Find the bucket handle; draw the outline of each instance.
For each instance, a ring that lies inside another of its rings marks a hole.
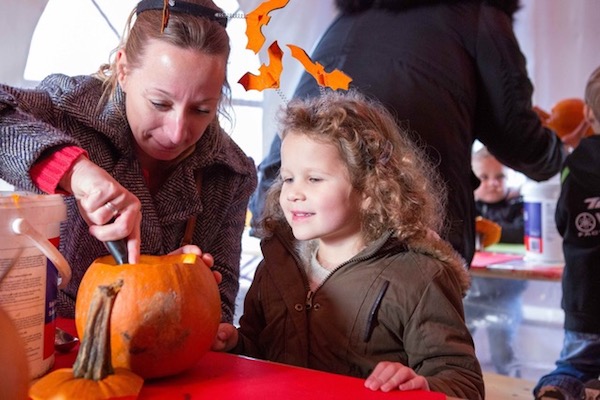
[[[58,283],[58,288],[61,289],[67,285],[71,278],[71,269],[67,261],[54,245],[51,243],[41,234],[27,221],[23,218],[16,218],[12,223],[12,229],[15,234],[24,235],[31,239],[35,245],[56,267],[60,275]]]

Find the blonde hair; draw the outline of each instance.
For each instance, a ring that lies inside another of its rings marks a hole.
[[[478,161],[487,158],[491,158],[489,157],[495,158],[489,151],[485,146],[480,148],[472,153],[472,160],[474,161]]]
[[[337,147],[341,157],[347,166],[353,187],[366,197],[369,205],[361,210],[361,229],[366,241],[371,241],[387,231],[393,230],[400,240],[424,240],[432,231],[439,232],[442,227],[445,215],[445,191],[435,167],[429,163],[425,154],[399,127],[392,115],[378,102],[368,99],[356,91],[344,92],[330,91],[314,98],[293,100],[288,104],[280,118],[283,139],[291,131],[307,135],[316,141],[333,144]],[[267,236],[283,224],[287,225],[279,203],[282,183],[279,178],[268,192],[262,221],[263,235]]]
[[[585,101],[592,111],[596,120],[600,121],[600,66],[593,71],[588,80],[586,85],[585,92]]]
[[[125,32],[117,49],[113,50],[110,63],[101,65],[95,76],[104,82],[104,89],[101,104],[113,96],[118,85],[117,81],[116,52],[122,49],[126,53],[129,65],[134,68],[139,67],[141,63],[147,46],[150,40],[159,40],[186,49],[192,49],[206,54],[221,56],[226,59],[230,56],[230,48],[229,37],[224,27],[217,22],[208,18],[180,12],[170,12],[168,23],[161,34],[162,20],[162,10],[147,10],[136,16],[137,6],[130,14],[127,20]],[[216,13],[224,13],[210,0],[187,0],[187,2],[214,9]],[[223,89],[223,97],[230,100],[230,89],[226,80]]]

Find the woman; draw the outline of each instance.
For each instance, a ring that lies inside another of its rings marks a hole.
[[[561,141],[553,132],[543,127],[531,104],[533,87],[528,77],[525,60],[513,31],[512,18],[519,5],[519,0],[335,0],[340,16],[328,27],[310,57],[323,65],[326,71],[339,69],[352,78],[351,87],[381,101],[396,117],[400,126],[407,128],[417,142],[426,144],[428,155],[448,185],[447,225],[442,234],[470,264],[474,253],[476,212],[473,193],[477,182],[472,172],[470,158],[473,142],[479,140],[506,165],[537,181],[546,180],[558,173],[565,156]],[[280,138],[276,136],[271,150],[259,168],[261,183],[251,205],[252,215],[261,216],[263,205],[261,198],[278,171]],[[301,98],[320,95],[319,85],[311,75],[303,74],[293,97]]]
[[[68,218],[62,227],[60,249],[71,265],[74,278],[59,296],[58,313],[68,317],[74,316],[74,302],[80,280],[92,261],[107,252],[101,242],[126,238],[130,263],[135,263],[141,254],[163,254],[173,252],[209,252],[214,258],[215,270],[222,274],[221,291],[224,321],[232,321],[238,285],[241,240],[248,199],[256,184],[255,165],[219,126],[217,115],[228,92],[226,69],[230,48],[222,11],[209,0],[178,1],[174,6],[160,0],[143,0],[136,6],[127,23],[128,29],[110,65],[103,65],[95,76],[50,75],[35,90],[27,90],[0,85],[0,131],[1,145],[0,177],[20,189],[34,192],[67,193]]]

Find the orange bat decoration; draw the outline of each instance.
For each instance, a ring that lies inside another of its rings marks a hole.
[[[287,45],[290,49],[293,57],[300,61],[308,73],[313,76],[319,85],[324,87],[328,87],[334,90],[341,89],[348,90],[349,85],[352,80],[349,76],[337,69],[334,70],[328,73],[320,63],[311,61],[312,60],[302,48],[294,45]]]
[[[280,82],[280,77],[283,67],[282,60],[283,52],[275,40],[268,49],[269,61],[269,65],[262,64],[259,68],[260,75],[256,75],[246,72],[240,79],[238,83],[242,84],[246,91],[254,89],[260,91],[271,88],[279,88]]]
[[[290,0],[267,0],[262,3],[254,10],[245,16],[247,26],[246,29],[246,34],[248,41],[246,48],[258,53],[258,52],[265,42],[265,38],[261,31],[262,27],[268,24],[271,18],[268,14],[272,11],[278,9],[285,7]]]

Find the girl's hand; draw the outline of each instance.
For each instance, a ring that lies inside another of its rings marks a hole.
[[[181,254],[195,254],[201,257],[202,261],[210,268],[214,267],[214,260],[213,256],[209,253],[203,253],[199,247],[195,245],[186,245],[177,249],[170,253],[170,255]],[[217,283],[220,284],[222,280],[222,275],[218,271],[212,270],[213,274]]]
[[[222,351],[220,352],[228,351],[235,347],[238,341],[238,332],[236,328],[232,324],[226,323],[220,323],[215,339],[211,348],[212,351]]]
[[[379,390],[386,392],[397,389],[400,390],[421,390],[430,391],[427,380],[422,376],[418,375],[410,368],[399,363],[384,361],[378,363],[372,373],[365,381],[365,387],[374,390]]]
[[[140,248],[141,203],[138,198],[123,187],[107,172],[89,160],[85,156],[81,156],[74,163],[70,171],[64,175],[59,184],[62,189],[74,195],[77,201],[80,214],[89,226],[89,231],[91,235],[104,242],[122,239],[127,239],[128,257],[130,264],[139,262]]]

